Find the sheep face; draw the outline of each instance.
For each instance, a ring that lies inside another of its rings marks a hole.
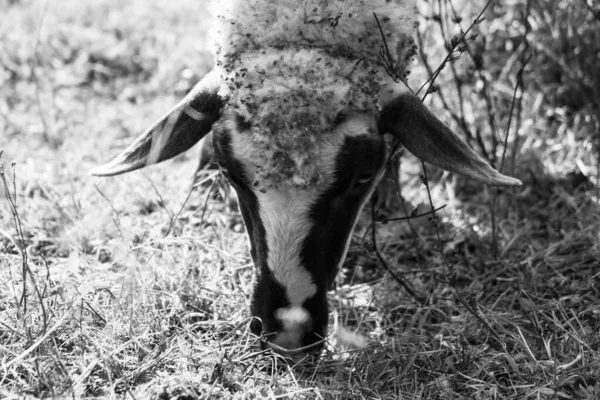
[[[222,171],[236,190],[251,246],[251,254],[256,267],[256,276],[251,301],[251,311],[254,318],[251,327],[253,333],[266,337],[273,347],[288,350],[303,348],[319,343],[327,336],[328,308],[326,294],[347,251],[351,233],[359,213],[380,178],[385,159],[385,145],[382,137],[378,132],[374,118],[357,112],[348,112],[340,116],[313,158],[321,178],[313,185],[305,187],[283,182],[273,186],[257,181],[257,166],[252,162],[255,152],[249,139],[248,125],[238,117],[228,118],[225,123],[217,124],[213,131],[215,154]]]
[[[113,161],[91,172],[101,176],[116,175],[169,159],[185,151],[212,131],[214,148],[221,169],[237,191],[256,269],[254,288],[251,298],[252,332],[267,339],[264,343],[295,358],[319,344],[326,335],[328,315],[326,292],[346,254],[352,229],[359,213],[381,176],[385,158],[384,134],[391,134],[415,155],[432,164],[490,185],[519,185],[519,181],[501,174],[493,169],[437,118],[400,84],[415,49],[413,38],[412,0],[284,0],[215,0],[215,68],[178,105],[152,126]]]
[[[266,142],[250,133],[258,128],[241,115],[218,92],[219,85],[209,75],[177,106],[158,121],[113,161],[92,171],[94,175],[107,176],[120,174],[171,158],[189,148],[212,130],[215,153],[221,169],[237,192],[251,247],[251,254],[256,267],[254,289],[251,296],[252,332],[266,339],[263,343],[293,358],[302,358],[305,350],[317,347],[326,336],[328,313],[326,294],[347,252],[350,235],[360,211],[382,175],[386,150],[383,134],[390,133],[415,155],[440,167],[491,185],[520,185],[519,181],[501,174],[492,168],[445,125],[425,108],[417,98],[409,94],[395,95],[384,104],[380,115],[350,110],[339,114],[328,129],[310,135],[310,153],[304,155],[295,141],[286,152],[288,140],[277,140],[276,135]],[[263,159],[270,165],[266,172],[261,163]],[[293,120],[295,110],[289,114]]]

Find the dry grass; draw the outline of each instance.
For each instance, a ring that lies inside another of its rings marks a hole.
[[[46,2],[0,0],[0,145],[3,180],[0,184],[0,398],[79,398],[280,399],[595,399],[600,397],[600,212],[598,182],[598,70],[591,58],[569,56],[578,52],[598,53],[600,22],[583,2],[517,2],[509,8],[493,2],[488,21],[474,27],[486,37],[459,43],[460,61],[447,65],[435,82],[441,91],[429,95],[477,148],[500,166],[501,161],[527,184],[509,193],[484,188],[462,180],[430,175],[433,204],[446,206],[436,217],[376,224],[376,244],[369,231],[369,212],[365,212],[337,286],[330,294],[332,322],[368,338],[368,348],[357,350],[334,334],[321,358],[293,366],[271,353],[259,352],[247,328],[252,267],[241,220],[233,203],[214,198],[207,188],[193,192],[187,201],[196,156],[193,151],[172,162],[119,178],[91,179],[86,172],[114,154],[180,98],[211,65],[203,46],[202,1],[135,1],[124,3],[117,0]],[[482,9],[462,9],[468,3],[439,1],[424,10],[423,40],[430,47],[470,26],[453,18],[454,11],[468,20]],[[407,213],[429,211],[428,191],[421,184],[419,164],[405,156],[401,171],[402,193]],[[420,65],[437,66],[447,52],[437,46]],[[416,293],[413,298],[381,266],[375,247],[394,274]],[[416,88],[428,75],[417,67],[411,82]]]

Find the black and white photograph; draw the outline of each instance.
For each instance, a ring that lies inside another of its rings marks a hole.
[[[0,399],[355,400],[600,400],[600,0],[0,0]]]

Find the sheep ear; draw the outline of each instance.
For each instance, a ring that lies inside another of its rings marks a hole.
[[[113,160],[106,164],[93,169],[90,173],[97,176],[112,176],[135,170],[170,159],[189,149],[211,131],[213,125],[221,116],[224,100],[218,93],[220,85],[218,74],[214,70],[198,83],[194,88],[182,101],[135,140],[132,144]]]
[[[491,185],[521,185],[521,181],[504,175],[495,170],[448,127],[430,112],[416,96],[406,93],[396,97],[384,107],[378,123],[380,132],[392,134],[412,153],[425,161],[449,171],[461,174],[480,182]]]

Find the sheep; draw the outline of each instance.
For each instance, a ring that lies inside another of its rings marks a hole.
[[[490,185],[519,185],[521,181],[500,174],[478,155],[406,89],[405,81],[414,52],[414,1],[402,0],[233,0],[211,2],[214,26],[211,31],[215,66],[178,105],[161,118],[111,162],[95,169],[92,174],[100,176],[118,175],[169,159],[187,150],[210,133],[216,158],[222,172],[236,191],[250,246],[255,272],[251,302],[251,331],[262,338],[262,344],[296,359],[321,346],[327,333],[328,310],[327,291],[346,256],[352,231],[360,212],[381,179],[388,153],[383,134],[391,134],[416,156],[442,168]]]

